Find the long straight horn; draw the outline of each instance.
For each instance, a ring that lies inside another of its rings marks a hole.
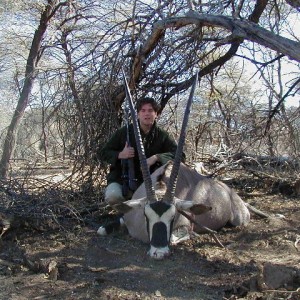
[[[173,202],[174,198],[178,175],[181,161],[182,157],[183,149],[185,141],[187,124],[188,124],[188,120],[190,112],[190,108],[192,103],[193,98],[196,85],[198,81],[198,73],[196,73],[187,103],[183,120],[182,125],[181,131],[179,139],[176,153],[170,178],[167,186],[167,190],[164,196],[164,201],[169,202]]]
[[[137,147],[143,178],[145,184],[146,194],[148,201],[151,202],[157,201],[154,188],[152,182],[149,169],[148,167],[146,158],[144,148],[138,123],[138,120],[136,110],[135,110],[127,81],[125,75],[124,70],[122,70],[127,100],[128,100],[134,128],[134,133]]]

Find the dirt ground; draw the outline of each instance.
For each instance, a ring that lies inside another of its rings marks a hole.
[[[253,215],[250,225],[244,228],[226,228],[217,233],[218,238],[227,247],[223,250],[214,241],[210,235],[205,234],[194,238],[172,248],[172,256],[162,261],[154,261],[147,256],[147,245],[131,238],[124,232],[115,233],[106,237],[101,237],[96,234],[97,227],[103,221],[95,215],[95,222],[91,224],[78,224],[71,220],[63,227],[50,230],[35,230],[23,227],[6,232],[0,240],[0,299],[16,300],[31,299],[125,299],[168,299],[172,300],[187,299],[300,299],[300,222],[299,197],[287,197],[279,194],[273,195],[265,194],[244,198],[245,201],[266,212],[270,213],[273,217],[266,219]]]

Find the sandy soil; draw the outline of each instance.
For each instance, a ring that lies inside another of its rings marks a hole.
[[[300,299],[300,225],[299,198],[279,195],[258,195],[244,200],[271,214],[271,218],[263,219],[253,215],[250,225],[245,228],[224,228],[217,235],[226,248],[220,248],[209,235],[201,235],[172,248],[172,256],[162,261],[154,261],[146,255],[148,246],[133,239],[124,232],[115,233],[107,237],[101,237],[96,234],[97,225],[103,221],[100,215],[95,214],[93,224],[80,224],[69,221],[59,228],[43,230],[35,230],[28,228],[13,229],[4,234],[0,242],[0,299],[10,299],[14,300],[31,299],[166,299],[174,300],[185,299]]]

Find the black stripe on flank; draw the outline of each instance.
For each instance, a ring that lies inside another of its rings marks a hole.
[[[158,222],[153,225],[152,236],[152,238],[150,244],[156,248],[165,247],[168,245],[167,234],[167,229],[166,225],[162,222]]]
[[[151,202],[150,207],[151,207],[153,211],[155,211],[156,214],[161,217],[171,206],[170,204],[160,201],[157,201],[152,203]]]

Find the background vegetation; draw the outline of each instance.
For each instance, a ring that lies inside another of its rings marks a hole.
[[[299,37],[299,1],[266,0],[260,1],[138,1],[51,0],[45,1],[1,1],[0,5],[1,20],[0,73],[1,151],[0,174],[4,180],[14,175],[12,165],[17,160],[22,160],[30,167],[42,162],[47,163],[54,162],[71,166],[79,188],[87,184],[92,185],[96,182],[105,183],[105,166],[97,156],[97,152],[113,131],[122,124],[124,93],[121,69],[127,74],[134,99],[144,95],[152,95],[161,105],[162,114],[159,122],[177,138],[191,77],[198,71],[199,81],[190,119],[186,147],[188,163],[204,161],[215,175],[225,168],[243,167],[252,175],[288,181],[293,185],[297,179],[299,171],[300,138],[299,79],[300,46]],[[274,173],[274,165],[280,168],[280,172]]]

